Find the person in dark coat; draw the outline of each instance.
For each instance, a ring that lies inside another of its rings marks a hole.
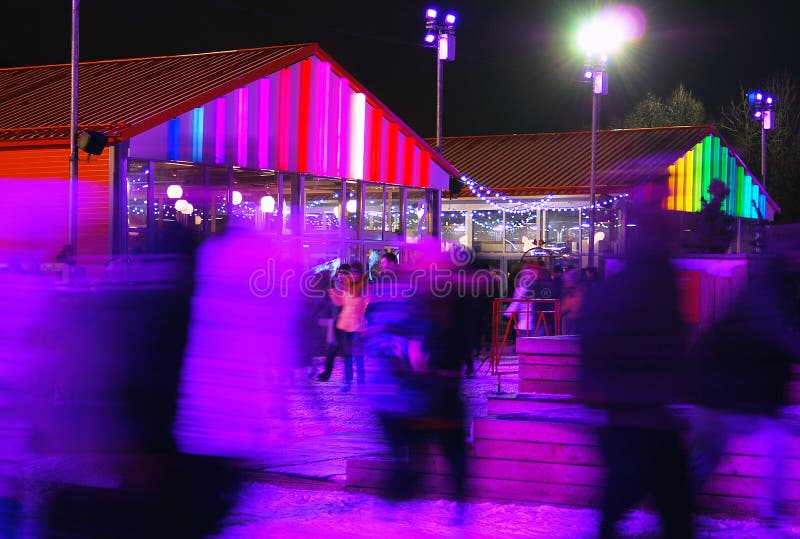
[[[679,434],[681,426],[667,407],[684,396],[684,328],[679,310],[676,274],[670,263],[664,218],[658,208],[658,199],[647,197],[640,202],[640,212],[634,207],[631,212],[638,234],[629,245],[624,269],[595,284],[589,289],[579,323],[583,360],[581,384],[584,399],[589,405],[604,408],[608,420],[598,430],[599,441],[608,472],[601,509],[600,538],[615,537],[617,522],[648,495],[652,495],[667,537],[684,539],[692,536],[692,517],[687,455]]]

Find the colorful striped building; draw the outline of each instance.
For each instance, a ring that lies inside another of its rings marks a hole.
[[[442,238],[474,247],[484,257],[499,260],[513,260],[534,246],[578,256],[587,252],[590,205],[591,132],[571,132],[521,135],[498,135],[444,138],[443,155],[461,171],[464,187],[458,195],[444,201]],[[736,234],[727,249],[728,253],[750,253],[761,224],[772,221],[779,208],[752,172],[712,125],[639,129],[606,130],[598,132],[596,191],[597,211],[596,252],[608,256],[624,254],[625,237],[634,232],[636,223],[629,220],[625,210],[626,198],[636,189],[654,180],[666,180],[669,191],[663,205],[675,226],[678,252],[701,251],[699,213],[711,199],[709,187],[714,179],[722,182],[731,192],[723,201],[722,212],[729,217]]]
[[[235,220],[263,233],[302,238],[307,263],[340,258],[367,260],[373,254],[438,233],[441,194],[457,171],[315,43],[199,54],[80,63],[78,130],[100,132],[109,138],[107,146],[99,157],[81,153],[78,178],[78,257],[109,257],[152,252],[164,225],[177,221],[202,237],[216,232],[224,222]],[[21,248],[31,227],[21,227],[17,221],[23,214],[36,221],[36,204],[47,206],[46,235],[36,228],[37,250],[47,262],[67,243],[70,100],[70,65],[0,69],[0,180],[5,196],[0,208],[0,244],[0,252]]]

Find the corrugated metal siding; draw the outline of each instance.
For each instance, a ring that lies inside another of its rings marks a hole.
[[[39,252],[44,261],[52,262],[55,256],[68,241],[69,148],[63,147],[0,149],[0,181],[3,189],[0,198],[0,252],[7,254],[16,249]],[[101,156],[94,156],[87,162],[84,155],[79,164],[78,237],[79,256],[107,255],[109,251],[110,232],[109,152],[105,151]]]
[[[591,132],[556,133],[516,135],[497,135],[474,137],[446,137],[443,141],[443,156],[461,172],[484,185],[511,194],[576,194],[589,192],[591,167]],[[598,131],[597,168],[596,188],[600,192],[613,193],[623,191],[649,178],[666,174],[670,165],[705,136],[716,131],[710,126]]]
[[[133,126],[229,85],[236,86],[247,83],[258,70],[280,62],[312,46],[308,45],[287,46],[191,55],[81,63],[79,75],[79,121],[82,126],[92,125],[112,136],[119,135],[126,126]],[[37,67],[0,69],[0,142],[68,138],[70,118],[70,68],[69,64]]]

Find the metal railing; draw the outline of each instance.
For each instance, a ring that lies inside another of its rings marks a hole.
[[[498,374],[498,389],[502,374],[511,374],[511,372],[501,372],[499,368],[501,359],[504,351],[511,338],[511,331],[514,330],[513,338],[518,338],[520,331],[529,332],[531,336],[548,336],[561,334],[561,322],[560,299],[529,299],[499,298],[492,302],[492,331],[490,352],[478,369],[481,369],[488,361],[487,374]],[[520,316],[525,317],[532,327],[519,331],[519,324]],[[519,303],[519,308],[505,316],[505,312],[512,303]]]

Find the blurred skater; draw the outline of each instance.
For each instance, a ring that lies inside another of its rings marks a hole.
[[[163,229],[159,245],[162,251],[143,260],[136,282],[95,287],[74,287],[63,290],[54,306],[53,318],[60,321],[52,336],[60,343],[60,355],[53,360],[50,375],[57,394],[39,433],[39,450],[62,459],[60,468],[53,473],[43,511],[44,538],[199,538],[217,532],[239,489],[239,471],[215,455],[183,452],[177,445],[173,432],[178,404],[178,392],[191,317],[191,301],[194,288],[194,239],[178,227]],[[85,470],[77,476],[73,467]]]
[[[599,428],[598,435],[608,474],[604,490],[601,511],[600,538],[616,537],[617,522],[648,495],[652,495],[666,537],[673,539],[692,538],[692,517],[687,455],[679,434],[681,426],[667,407],[684,397],[684,329],[679,309],[676,275],[669,258],[669,240],[663,214],[659,209],[662,186],[656,184],[656,190],[638,194],[637,204],[631,211],[638,233],[629,243],[624,269],[602,281],[597,282],[588,290],[579,326],[583,356],[581,383],[584,400],[590,405],[604,408],[607,414],[607,423]]]
[[[699,492],[720,462],[730,437],[745,434],[756,434],[761,438],[769,460],[765,470],[767,499],[760,516],[770,520],[787,517],[785,486],[790,428],[780,414],[787,404],[792,364],[800,362],[800,341],[797,324],[792,311],[797,309],[792,288],[797,289],[797,263],[785,256],[771,256],[766,271],[752,278],[746,288],[734,302],[729,312],[704,332],[692,348],[690,357],[694,382],[692,400],[697,406],[691,418],[692,479],[695,493]]]

